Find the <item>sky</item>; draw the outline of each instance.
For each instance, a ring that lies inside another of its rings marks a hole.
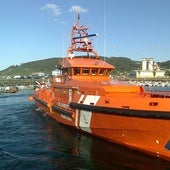
[[[81,24],[89,26],[89,34],[97,33],[100,35],[93,38],[93,42],[94,48],[100,56],[115,57],[127,57],[132,60],[139,61],[143,58],[153,58],[155,62],[161,62],[170,60],[170,0],[0,0],[0,55],[1,59],[0,66],[0,71],[12,65],[19,65],[28,62],[50,58],[66,56],[66,52],[70,41],[70,33],[72,26],[76,21],[76,11],[80,11]]]

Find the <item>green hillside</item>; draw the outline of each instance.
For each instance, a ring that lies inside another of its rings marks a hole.
[[[109,63],[115,66],[114,74],[115,73],[120,72],[124,73],[122,72],[128,72],[128,73],[132,71],[132,70],[141,69],[141,62],[137,61],[132,61],[131,59],[124,57],[111,57],[104,59]]]
[[[159,68],[166,69],[170,69],[170,60],[169,60],[165,62],[158,62],[158,65],[161,67]]]
[[[20,65],[11,66],[4,70],[0,71],[0,76],[13,76],[15,75],[28,76],[35,73],[42,72],[47,74],[51,74],[52,71],[56,69],[56,66],[58,62],[58,60],[60,60],[63,58],[50,58],[48,59],[47,59],[35,61],[24,63]],[[134,61],[128,58],[124,57],[107,57],[102,59],[115,66],[114,74],[121,73],[128,73],[132,71],[133,70],[141,69],[141,62],[139,61]],[[168,62],[159,62],[158,64],[161,68],[166,69],[170,69],[170,61],[166,61]]]
[[[24,63],[20,65],[15,65],[15,66],[13,65],[4,70],[0,71],[0,76],[7,76],[20,75],[22,76],[29,75],[39,72],[43,72],[49,74],[51,73],[51,71],[56,69],[56,65],[59,59],[60,58],[51,58],[47,59],[35,61]]]

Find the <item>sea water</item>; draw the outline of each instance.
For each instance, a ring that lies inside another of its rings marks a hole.
[[[101,170],[106,170],[104,169],[112,170],[149,169],[159,170],[162,169],[170,169],[169,163],[160,160],[149,156],[103,140],[83,133],[81,133],[74,129],[60,124],[43,113],[39,111],[35,107],[33,102],[28,101],[28,97],[32,95],[33,91],[19,91],[18,93],[12,94],[0,94],[0,170],[56,170]]]

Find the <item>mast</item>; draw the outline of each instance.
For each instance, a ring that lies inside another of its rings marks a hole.
[[[73,58],[74,56],[74,52],[86,52],[87,54],[92,53],[96,56],[97,59],[98,57],[98,55],[96,51],[95,52],[92,45],[92,41],[90,37],[97,36],[99,35],[97,34],[90,34],[89,36],[88,31],[89,28],[85,25],[81,25],[80,22],[80,16],[79,12],[77,16],[77,20],[76,24],[73,25],[71,33],[71,42],[67,52],[67,57],[69,58]]]

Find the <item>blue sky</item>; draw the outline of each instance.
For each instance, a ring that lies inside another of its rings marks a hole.
[[[0,67],[0,71],[12,65],[19,65],[23,63],[54,57],[62,57],[66,55],[66,51],[69,44],[70,32],[72,25],[75,21],[76,18],[75,9],[79,8],[81,12],[81,23],[90,27],[89,33],[97,33],[100,35],[94,38],[94,46],[100,55],[123,57],[127,57],[133,60],[139,61],[144,57],[152,57],[156,61],[165,61],[170,60],[170,0],[0,0],[0,29],[0,43],[1,47],[0,54],[1,58]]]

